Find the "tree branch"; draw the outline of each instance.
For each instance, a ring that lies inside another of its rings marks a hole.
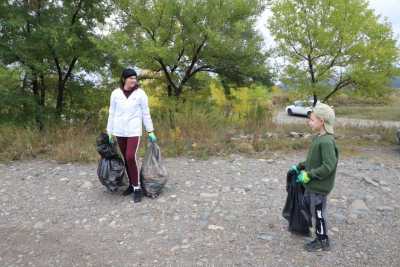
[[[183,46],[182,49],[180,51],[177,59],[177,63],[171,68],[171,72],[174,72],[176,70],[181,59],[184,54],[185,49]]]
[[[83,0],[79,0],[77,8],[74,13],[72,17],[71,24],[71,26],[75,24],[78,14],[82,7]]]
[[[185,72],[185,74],[179,86],[180,89],[194,73],[192,71],[195,65],[199,58],[199,55],[206,42],[208,38],[206,35],[203,40],[199,46],[197,48],[194,54],[191,62],[189,66]]]
[[[170,75],[170,74],[166,66],[162,60],[161,58],[154,58],[154,60],[156,60],[160,65],[166,77],[168,82],[176,91],[177,87],[173,81],[171,76]]]

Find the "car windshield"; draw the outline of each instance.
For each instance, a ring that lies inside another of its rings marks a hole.
[[[305,106],[305,102],[303,101],[295,101],[294,104],[296,106],[302,107]]]

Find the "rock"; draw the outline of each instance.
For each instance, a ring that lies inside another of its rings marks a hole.
[[[112,221],[109,225],[110,227],[116,229],[114,228],[118,228],[117,227],[116,221]]]
[[[224,186],[222,189],[222,192],[225,193],[232,191],[230,190],[232,189],[228,186]]]
[[[289,136],[293,138],[298,138],[304,136],[302,135],[304,134],[295,132],[291,132],[290,131]]]
[[[372,195],[365,195],[363,198],[363,200],[367,201],[365,202],[370,202],[374,200],[372,199],[376,198]]]
[[[382,190],[387,192],[391,192],[391,189],[388,187],[382,187]]]
[[[200,197],[207,198],[213,198],[218,197],[218,193],[200,193]]]
[[[379,183],[381,186],[389,186],[389,183],[385,182],[387,181],[380,180]]]
[[[356,223],[356,222],[358,218],[357,214],[350,214],[346,220],[347,225],[348,224],[352,224],[351,225]]]
[[[210,230],[224,230],[224,227],[216,225],[209,225],[208,228]]]
[[[272,163],[276,162],[275,161],[274,159],[267,159],[266,162],[271,164]]]
[[[363,180],[367,183],[378,187],[380,185],[371,179],[367,177],[364,177]]]
[[[350,213],[353,214],[363,214],[368,212],[369,210],[364,201],[360,199],[357,199],[353,201],[350,207]]]
[[[169,250],[172,252],[173,252],[179,249],[180,247],[181,246],[177,245],[173,247]]]
[[[93,188],[93,184],[89,181],[85,181],[81,186],[81,188],[86,189],[92,189]]]
[[[366,135],[362,135],[362,138],[369,140],[376,141],[374,142],[381,140],[382,138],[382,136],[378,134],[364,134]]]
[[[337,213],[333,215],[337,223],[340,224],[344,223],[346,220],[346,218],[343,214]]]
[[[314,135],[310,134],[306,133],[308,134],[304,134],[303,138],[306,139],[308,139],[312,137]]]
[[[38,229],[39,230],[44,228],[45,224],[44,222],[40,221],[38,221],[38,223],[37,221],[33,227],[34,229]]]
[[[63,179],[62,177],[59,181],[68,183],[69,181],[69,179],[65,177]]]
[[[387,211],[391,212],[389,211],[394,211],[394,208],[389,206],[380,206],[376,208],[378,212],[379,211],[383,212]]]
[[[239,143],[237,146],[238,151],[244,153],[250,153],[254,152],[253,146],[249,143],[247,143],[241,142],[243,143]]]
[[[257,239],[269,241],[272,241],[273,239],[273,237],[265,233],[261,233],[257,234]]]
[[[331,230],[332,231],[337,233],[338,231],[339,233],[339,229],[336,227],[332,227]]]

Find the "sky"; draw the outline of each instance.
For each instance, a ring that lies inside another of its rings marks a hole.
[[[394,35],[397,40],[398,47],[400,47],[400,0],[369,0],[370,6],[371,9],[375,10],[375,14],[380,15],[382,21],[385,16],[392,25],[392,27]],[[267,20],[271,13],[268,9],[262,15],[257,22],[256,29],[261,32],[264,38],[264,48],[270,48],[274,46],[273,40],[269,33],[269,32],[266,26]]]

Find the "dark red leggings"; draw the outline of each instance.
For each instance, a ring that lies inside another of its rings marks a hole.
[[[136,154],[139,147],[140,142],[140,138],[139,136],[135,136],[133,137],[117,137],[118,143],[121,151],[124,157],[125,163],[130,185],[137,186],[139,186],[140,181],[138,180],[139,174],[138,165],[136,159]]]

